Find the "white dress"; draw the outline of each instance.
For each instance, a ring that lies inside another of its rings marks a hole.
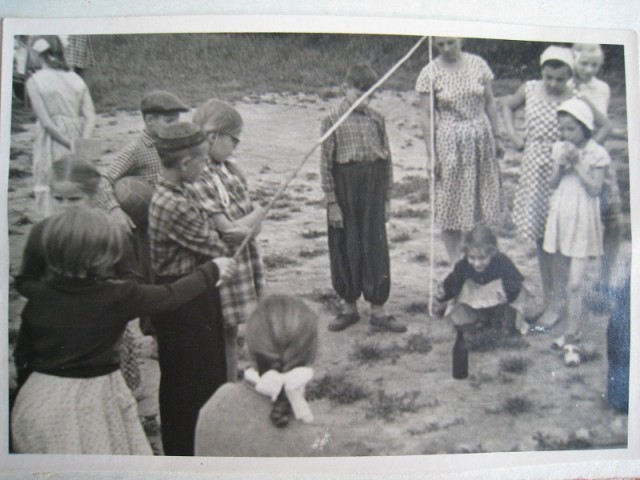
[[[38,92],[44,104],[49,116],[58,129],[68,138],[72,140],[81,137],[85,120],[82,115],[82,110],[87,90],[87,86],[81,78],[75,72],[45,68],[37,72],[30,77],[27,84],[29,90]],[[33,148],[33,174],[34,188],[36,195],[36,214],[43,218],[51,215],[50,206],[49,190],[53,162],[69,152],[67,148],[55,141],[38,121],[36,125],[36,130]]]
[[[589,194],[578,176],[573,170],[568,170],[551,196],[550,207],[545,230],[543,249],[550,253],[560,253],[568,257],[577,258],[585,258],[601,256],[603,252],[603,229],[600,212],[600,195],[594,196]],[[579,163],[591,169],[600,168],[606,168],[610,162],[610,158],[606,150],[593,140],[589,140],[585,146],[579,152]],[[552,148],[552,157],[554,161],[561,154],[563,147],[563,142],[556,142]]]

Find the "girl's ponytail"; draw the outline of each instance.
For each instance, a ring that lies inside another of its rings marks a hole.
[[[273,405],[270,417],[271,420],[274,425],[279,428],[282,428],[287,426],[293,413],[290,403],[285,393],[283,388]]]

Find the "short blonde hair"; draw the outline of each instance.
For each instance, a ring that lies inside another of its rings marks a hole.
[[[121,229],[111,224],[108,215],[102,210],[84,207],[75,207],[48,219],[43,232],[44,255],[48,270],[57,275],[70,278],[107,278],[112,274],[114,265],[122,258],[124,247],[124,235]]]
[[[598,57],[601,63],[603,63],[605,58],[603,49],[599,44],[595,44],[575,43],[572,47],[572,51],[574,55],[575,61],[578,61],[581,56],[586,55],[590,55]]]

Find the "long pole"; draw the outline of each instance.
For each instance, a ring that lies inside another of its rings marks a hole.
[[[406,62],[427,38],[425,35],[390,69],[379,80],[357,99],[345,113],[325,132],[304,157],[301,162],[297,167],[285,180],[281,185],[265,208],[249,232],[245,237],[234,253],[233,258],[236,260],[240,253],[250,240],[275,203],[286,189],[289,184],[296,176],[314,152],[347,118],[357,107],[388,79],[400,66]]]
[[[435,217],[435,124],[434,126],[435,116],[434,112],[435,108],[434,79],[432,74],[430,80],[430,109],[429,113],[430,117],[429,145],[430,151],[430,164],[428,167],[430,171],[429,196],[429,202],[431,203],[430,220],[430,248],[429,285],[428,308],[430,316],[433,317],[433,289],[434,267],[434,239]],[[434,37],[429,36],[429,63],[433,62],[433,52],[432,38]]]

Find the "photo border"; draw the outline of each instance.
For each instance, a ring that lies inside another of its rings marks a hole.
[[[17,34],[51,34],[202,33],[306,33],[408,35],[450,35],[501,40],[521,40],[555,42],[579,42],[624,45],[630,188],[631,232],[633,240],[639,238],[638,200],[640,194],[634,185],[640,185],[639,140],[638,129],[630,126],[640,125],[640,106],[638,90],[638,44],[635,32],[629,30],[585,29],[416,19],[313,16],[207,16],[43,19],[8,19],[3,22],[2,41],[2,91],[0,99],[0,158],[8,159],[10,150],[11,88],[13,46],[12,37]],[[431,473],[444,474],[478,471],[499,473],[503,469],[539,468],[550,465],[555,469],[563,465],[568,468],[589,467],[594,472],[602,471],[610,475],[609,467],[621,472],[640,458],[640,433],[638,411],[639,386],[637,381],[630,381],[627,449],[571,451],[433,455],[425,456],[354,457],[306,459],[282,458],[206,458],[34,455],[0,454],[0,465],[5,472],[29,472],[36,471],[59,472],[88,471],[99,472],[171,472],[255,474],[351,474],[356,473],[372,475]],[[631,335],[632,341],[630,379],[639,379],[638,363],[639,355],[637,341],[639,330],[640,297],[631,295]],[[0,310],[8,312],[8,255],[0,255]],[[2,163],[0,174],[0,204],[7,207],[9,161]],[[632,292],[638,289],[638,240],[632,243]],[[0,251],[8,252],[8,219],[5,207],[0,219],[1,242]],[[8,362],[7,318],[3,317],[3,332],[0,350],[0,358]],[[8,432],[7,394],[0,404],[0,430]],[[0,384],[8,385],[8,368],[0,368]],[[0,438],[0,451],[8,452],[8,438],[4,434]]]

